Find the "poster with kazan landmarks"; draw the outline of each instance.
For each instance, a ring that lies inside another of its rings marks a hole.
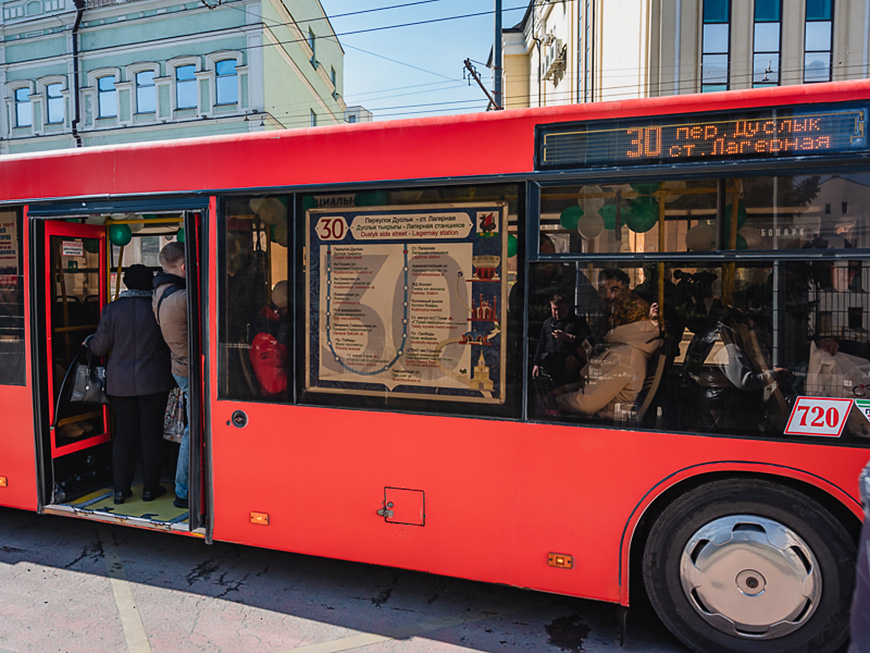
[[[507,206],[499,203],[405,207],[367,207],[307,210],[306,277],[308,281],[306,387],[308,391],[398,396],[441,400],[503,403],[505,379],[506,268]]]

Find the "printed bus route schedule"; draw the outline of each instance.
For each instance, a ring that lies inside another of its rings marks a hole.
[[[867,151],[865,128],[866,112],[864,108],[821,110],[770,110],[763,112],[748,112],[610,121],[599,121],[581,124],[538,126],[538,169],[545,169],[575,166],[605,165],[612,166],[704,161],[827,153],[851,153]]]

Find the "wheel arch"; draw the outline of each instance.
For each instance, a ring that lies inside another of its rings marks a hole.
[[[630,595],[635,592],[643,593],[641,568],[644,549],[652,526],[660,514],[679,496],[711,482],[728,479],[758,479],[781,484],[814,500],[831,513],[843,526],[857,544],[860,534],[863,512],[860,501],[854,496],[827,479],[790,467],[765,463],[744,462],[738,465],[733,463],[711,463],[682,470],[664,478],[649,490],[638,503],[626,522],[620,547],[620,604],[628,607]]]

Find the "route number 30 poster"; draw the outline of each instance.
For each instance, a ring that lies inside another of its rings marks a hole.
[[[362,207],[342,209],[311,209],[307,213],[306,273],[309,291],[306,389],[310,391],[399,396],[441,400],[503,403],[505,394],[505,336],[507,284],[506,279],[507,207],[500,203],[410,207]]]

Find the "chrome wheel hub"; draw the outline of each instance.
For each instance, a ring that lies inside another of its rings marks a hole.
[[[734,515],[717,519],[705,525],[692,535],[683,550],[680,563],[680,575],[682,587],[688,600],[701,617],[712,626],[730,635],[755,639],[769,639],[780,637],[796,630],[806,623],[817,607],[822,591],[822,581],[816,559],[808,545],[793,531],[777,521],[752,515]]]

